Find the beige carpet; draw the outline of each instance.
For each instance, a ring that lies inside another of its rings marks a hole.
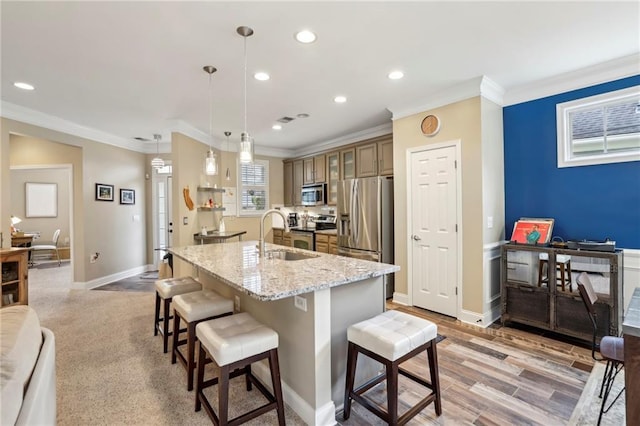
[[[602,400],[598,397],[606,364],[605,362],[598,362],[594,366],[580,398],[569,422],[570,426],[596,425]],[[625,396],[624,392],[607,413],[603,414],[601,425],[606,426],[619,426],[625,424]],[[615,397],[624,386],[624,371],[621,371],[616,378],[610,395],[607,401],[607,406],[610,405]]]
[[[186,391],[186,372],[180,364],[171,365],[169,354],[163,354],[161,336],[153,336],[154,293],[70,290],[70,266],[29,270],[29,303],[37,311],[42,325],[52,330],[56,340],[57,406],[58,425],[207,425],[212,423],[204,411],[194,412],[194,392]],[[232,383],[230,415],[234,416],[246,410],[262,404],[266,401],[256,389],[249,393],[245,391],[242,378],[237,378]],[[253,425],[278,424],[274,411],[251,421]],[[305,424],[288,406],[286,411],[287,425],[301,425]],[[208,389],[214,396],[218,386]]]

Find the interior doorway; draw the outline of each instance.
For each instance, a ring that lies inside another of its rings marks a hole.
[[[170,162],[166,162],[165,166],[159,169],[154,169],[152,176],[153,218],[154,266],[157,268],[164,257],[167,253],[164,249],[172,247],[173,224],[172,209],[172,167]]]
[[[459,208],[460,191],[459,148],[459,141],[416,148],[409,151],[408,190],[408,228],[410,235],[408,254],[410,258],[409,285],[413,305],[457,318],[459,302],[460,252],[459,224],[461,220]]]

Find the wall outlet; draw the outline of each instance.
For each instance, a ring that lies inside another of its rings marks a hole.
[[[488,229],[492,229],[494,225],[494,220],[493,216],[488,216],[487,221],[487,227]]]
[[[294,299],[294,306],[299,309],[305,312],[307,312],[307,302],[306,298],[299,296],[295,296]]]
[[[235,295],[234,302],[234,308],[235,312],[240,312],[240,306],[241,308],[240,301],[240,297],[237,295]]]

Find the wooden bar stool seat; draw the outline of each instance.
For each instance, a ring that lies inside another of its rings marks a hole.
[[[169,330],[169,320],[173,318],[170,314],[170,307],[173,297],[179,295],[191,292],[202,290],[202,284],[189,276],[184,277],[171,278],[156,280],[155,284],[156,290],[154,323],[154,337],[160,332],[163,337],[164,354],[168,352],[168,337],[172,334]],[[163,306],[163,317],[160,319],[160,309],[161,303]],[[162,328],[160,325],[162,322]]]
[[[348,345],[347,371],[344,402],[344,420],[350,417],[352,398],[390,425],[403,425],[433,402],[435,406],[435,412],[439,416],[442,412],[436,347],[437,327],[434,323],[399,311],[392,310],[380,314],[375,317],[350,326],[347,331]],[[401,416],[398,415],[398,373],[431,390],[429,394]],[[385,365],[386,372],[375,377],[354,389],[358,353],[363,354]],[[430,382],[399,367],[401,363],[423,352],[427,352],[430,376]],[[386,411],[363,395],[386,378],[387,388],[387,407]]]
[[[273,330],[258,322],[247,313],[240,313],[232,316],[201,322],[196,327],[196,335],[200,342],[196,388],[195,411],[199,411],[203,405],[207,413],[215,425],[235,425],[244,423],[276,408],[279,426],[285,424],[284,408],[277,350],[278,344],[278,334]],[[252,385],[256,386],[268,401],[268,403],[232,419],[228,419],[229,391],[229,380],[242,375],[245,377],[247,391],[252,391]],[[251,364],[263,359],[268,359],[271,373],[273,394],[269,392],[266,388],[251,372]],[[218,396],[218,413],[216,414],[204,393],[204,389],[219,383]],[[204,381],[204,369],[207,358],[212,359],[219,368],[219,377]]]
[[[571,268],[571,255],[556,255],[556,268],[559,273],[559,277],[556,272],[557,285],[561,286],[563,292],[564,291],[567,284],[570,292],[572,291],[571,287],[572,283]],[[548,285],[549,281],[548,258],[549,257],[548,253],[539,253],[538,287],[541,287],[543,283]],[[546,269],[546,275],[544,274]]]
[[[187,372],[187,391],[193,390],[193,375],[195,368],[195,349],[196,335],[195,328],[198,323],[216,318],[233,314],[234,305],[233,301],[224,297],[212,290],[204,290],[182,294],[174,297],[173,301],[174,317],[173,341],[171,361],[174,365],[179,358]],[[181,319],[185,321],[187,336],[186,340],[179,340]],[[187,345],[186,355],[181,352],[179,347],[185,344]]]

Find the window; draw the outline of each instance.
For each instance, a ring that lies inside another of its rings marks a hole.
[[[238,203],[239,203],[239,216],[251,216],[260,215],[269,208],[269,186],[268,182],[269,170],[269,165],[268,161],[262,160],[255,160],[254,163],[246,164],[240,163],[238,169],[240,174],[238,180],[240,183]]]
[[[640,85],[630,88],[568,102],[557,105],[558,145],[558,167],[568,167],[634,161],[640,161]]]

